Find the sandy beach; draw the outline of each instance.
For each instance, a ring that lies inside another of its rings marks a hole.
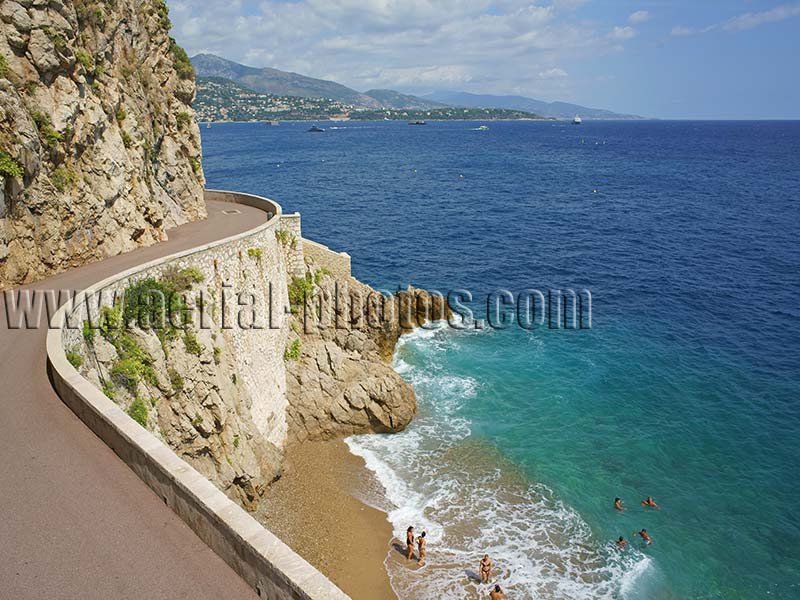
[[[268,491],[256,516],[272,531],[355,600],[386,600],[395,598],[384,564],[391,547],[392,529],[384,513],[356,499],[359,491],[375,485],[361,458],[352,455],[342,440],[327,442],[311,442],[287,449],[285,474]]]

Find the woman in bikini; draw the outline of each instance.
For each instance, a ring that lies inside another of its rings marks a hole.
[[[426,555],[426,533],[427,532],[423,531],[417,540],[419,555],[419,559],[417,563],[420,567],[424,564]]]
[[[482,583],[488,583],[492,572],[493,565],[492,561],[486,553],[480,562],[480,572]]]
[[[414,546],[414,537],[413,530],[414,530],[413,526],[409,526],[407,530],[407,541],[406,539],[407,547],[407,560],[411,560],[413,558]]]

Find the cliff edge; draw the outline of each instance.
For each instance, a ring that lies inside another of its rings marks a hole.
[[[164,0],[96,2],[85,0],[3,0],[0,4],[0,288],[26,283],[82,264],[166,239],[166,229],[205,216],[200,136],[190,105],[195,95],[194,72],[184,51],[169,37],[170,21]]]

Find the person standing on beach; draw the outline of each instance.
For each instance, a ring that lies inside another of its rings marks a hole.
[[[407,547],[407,560],[411,560],[413,558],[414,546],[414,537],[413,530],[414,530],[413,526],[409,526],[407,530],[407,541],[406,539]]]
[[[619,511],[623,511],[626,510],[622,507],[622,503],[621,500],[618,496],[614,501],[614,508]]]
[[[419,559],[417,563],[420,567],[424,564],[426,556],[426,546],[427,542],[425,538],[427,533],[424,530],[420,535],[417,541],[419,554]]]
[[[633,532],[633,535],[637,535],[641,536],[645,544],[646,545],[650,545],[652,544],[652,540],[648,534],[647,535],[646,529],[643,529],[639,532]]]
[[[505,594],[499,585],[495,585],[494,589],[489,593],[490,600],[501,600],[505,598]]]
[[[480,572],[482,583],[488,583],[492,573],[493,564],[491,559],[489,557],[486,553],[480,562]]]

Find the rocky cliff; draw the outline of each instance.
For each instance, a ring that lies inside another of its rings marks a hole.
[[[0,5],[0,288],[31,281],[58,271],[165,239],[167,228],[205,216],[199,131],[190,108],[195,92],[194,73],[185,53],[169,36],[168,10],[164,0],[1,0]]]
[[[400,336],[429,321],[452,316],[445,301],[422,290],[410,288],[387,299],[353,277],[334,279],[324,266],[306,258],[307,271],[302,288],[295,277],[290,288],[290,300],[294,300],[290,337],[287,353],[287,409],[289,443],[323,440],[363,433],[387,433],[403,431],[416,413],[416,397],[413,389],[389,364]]]

